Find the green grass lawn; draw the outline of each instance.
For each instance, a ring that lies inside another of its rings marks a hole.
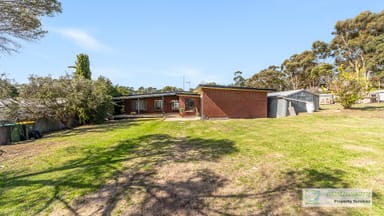
[[[187,215],[309,215],[384,215],[384,104],[365,106],[357,106],[351,110],[335,110],[335,106],[323,107],[323,111],[309,115],[304,114],[294,117],[271,119],[198,121],[179,121],[147,120],[123,121],[93,126],[87,126],[51,134],[40,140],[0,147],[0,215],[121,215],[168,215],[172,214]],[[373,208],[301,208],[301,188],[364,188],[373,190]]]

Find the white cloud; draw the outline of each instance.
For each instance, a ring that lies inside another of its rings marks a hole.
[[[107,46],[99,41],[89,33],[86,30],[77,28],[61,28],[59,29],[54,29],[53,31],[58,33],[65,37],[70,39],[74,41],[77,45],[83,48],[94,51],[108,50],[110,48]]]

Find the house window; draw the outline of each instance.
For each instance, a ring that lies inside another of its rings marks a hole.
[[[195,103],[195,99],[190,98],[186,98],[185,101],[185,111],[194,111],[195,109],[195,105],[196,107]]]
[[[154,108],[156,111],[160,111],[163,110],[163,100],[154,100]]]
[[[175,111],[179,110],[179,101],[177,100],[172,100],[171,103],[171,108],[174,112]]]
[[[138,101],[137,105],[138,103],[138,109],[141,111],[146,111],[146,102],[143,100],[139,100],[141,101]]]
[[[135,100],[131,102],[131,106],[132,110],[139,112],[140,111],[146,111],[146,102],[143,100]]]

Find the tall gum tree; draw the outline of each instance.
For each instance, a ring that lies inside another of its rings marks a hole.
[[[39,39],[45,35],[48,31],[43,30],[40,18],[45,16],[52,17],[57,13],[61,13],[62,10],[60,1],[54,0],[0,0],[0,53],[10,54],[17,51],[20,47],[18,40],[34,41]]]
[[[365,90],[368,90],[370,78],[378,74],[381,74],[383,70],[384,56],[384,11],[379,13],[375,13],[368,11],[364,11],[354,18],[341,21],[338,21],[335,26],[335,30],[333,33],[335,36],[331,42],[331,48],[335,59],[335,63],[337,66],[344,65],[347,71],[352,71],[355,73],[356,79],[360,79],[361,74],[366,81],[365,86]]]

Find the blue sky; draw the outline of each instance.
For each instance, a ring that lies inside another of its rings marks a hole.
[[[116,84],[135,87],[148,86],[160,88],[166,85],[183,87],[183,75],[193,88],[200,83],[214,81],[220,84],[230,84],[233,80],[233,73],[238,70],[243,71],[243,76],[247,78],[270,65],[279,65],[293,54],[298,53],[310,48],[313,41],[318,40],[329,42],[332,37],[331,33],[336,21],[354,17],[365,9],[377,12],[384,10],[384,0],[321,0],[317,1],[299,0],[270,0],[266,1],[248,0],[142,0],[138,1],[124,0],[98,1],[92,0],[62,0],[63,13],[51,18],[43,18],[43,25],[49,32],[44,38],[36,42],[21,42],[22,46],[19,53],[0,57],[0,73],[5,73],[19,83],[25,83],[30,74],[45,76],[49,74],[56,77],[73,71],[67,67],[74,64],[78,53],[87,53],[90,58],[93,79],[101,75],[108,77]]]

